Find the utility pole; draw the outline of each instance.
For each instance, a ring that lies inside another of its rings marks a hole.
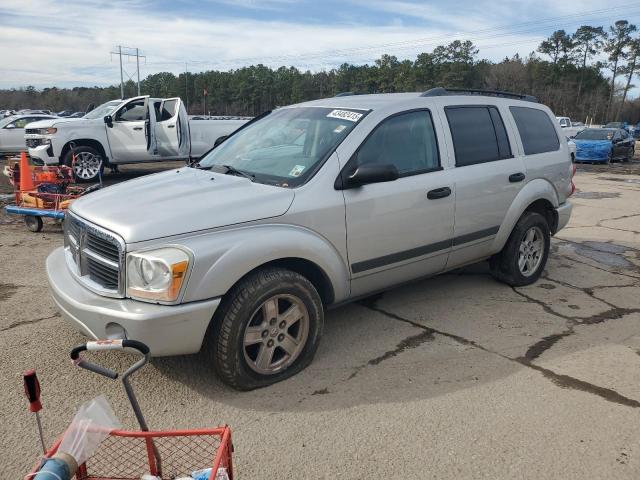
[[[120,45],[118,47],[120,71],[121,82],[120,83],[121,95],[121,99],[124,99],[124,90],[123,75],[122,54],[122,49]]]
[[[136,59],[137,79],[137,95],[140,96],[140,79],[139,60],[139,50],[136,46]]]
[[[187,62],[185,62],[185,104],[187,113],[188,115],[189,109],[188,88],[188,71]]]
[[[130,57],[136,57],[137,86],[137,93],[139,96],[141,91],[140,86],[140,73],[139,58],[144,58],[146,62],[146,56],[140,55],[139,48],[135,47],[129,47],[118,45],[116,51],[109,52],[113,55],[119,55],[120,77],[121,81],[120,82],[121,98],[125,98],[124,91],[124,73],[126,73],[123,68],[123,64],[122,59],[123,56]],[[135,50],[135,54],[124,51],[122,50],[125,49],[131,51]],[[132,80],[131,76],[127,73],[130,80]]]

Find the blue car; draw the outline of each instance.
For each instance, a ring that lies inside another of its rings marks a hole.
[[[613,161],[621,161],[626,162],[633,158],[635,150],[635,142],[634,138],[630,136],[626,130],[619,128],[588,128],[578,133],[573,139],[576,146],[576,151],[575,160],[578,162],[591,162],[610,163]]]

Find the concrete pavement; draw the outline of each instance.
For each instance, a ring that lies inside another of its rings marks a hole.
[[[233,427],[237,478],[505,478],[603,478],[632,479],[640,475],[640,174],[638,166],[614,165],[607,169],[581,167],[576,180],[578,187],[572,221],[555,239],[544,278],[530,287],[512,289],[491,279],[484,263],[408,286],[327,313],[324,338],[313,365],[294,378],[263,390],[239,394],[220,384],[200,356],[157,359],[133,381],[151,428],[201,427],[227,423]],[[30,234],[20,223],[0,225],[0,264],[4,273],[0,283],[0,412],[1,479],[19,478],[39,453],[35,423],[22,396],[21,371],[35,366],[43,385],[43,421],[49,443],[64,429],[79,403],[104,391],[125,425],[134,428],[135,421],[119,384],[70,367],[68,349],[84,340],[58,317],[46,289],[43,264],[47,253],[62,242],[60,228],[49,223],[42,234]],[[105,353],[103,363],[122,370],[129,358]]]

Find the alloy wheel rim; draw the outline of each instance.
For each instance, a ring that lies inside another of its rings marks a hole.
[[[525,234],[520,244],[518,258],[518,267],[521,274],[526,277],[532,276],[538,269],[542,261],[545,241],[543,231],[537,226],[532,226]]]
[[[87,152],[79,152],[76,156],[73,168],[75,175],[79,178],[87,180],[95,178],[98,174],[102,165],[102,160],[100,156]]]
[[[287,294],[278,294],[267,299],[253,313],[250,320],[245,329],[243,339],[243,347],[244,357],[247,364],[254,372],[265,375],[270,375],[280,372],[288,367],[298,358],[305,346],[309,331],[309,315],[307,309],[302,300],[295,296]]]

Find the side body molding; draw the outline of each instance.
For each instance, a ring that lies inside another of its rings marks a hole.
[[[529,205],[538,200],[544,199],[549,201],[554,208],[558,208],[559,202],[557,193],[553,185],[545,179],[538,178],[530,181],[521,189],[511,205],[493,242],[493,246],[492,250],[496,253],[500,251],[506,243],[517,221]]]
[[[350,275],[346,261],[329,241],[310,229],[293,225],[275,224],[263,224],[201,234],[179,241],[193,251],[195,259],[193,269],[188,280],[184,302],[203,300],[222,296],[239,280],[248,273],[260,266],[273,261],[292,258],[305,260],[314,264],[320,269],[331,284],[335,303],[347,299],[350,292]]]

